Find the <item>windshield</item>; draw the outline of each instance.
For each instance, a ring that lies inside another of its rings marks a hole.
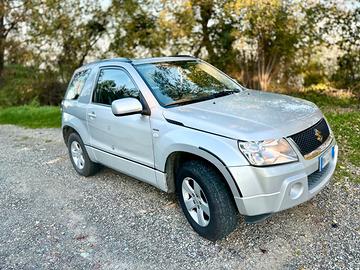
[[[241,87],[228,77],[210,65],[199,61],[178,61],[176,62],[167,62],[144,64],[138,65],[136,68],[151,89],[156,98],[162,106],[168,107],[192,103],[206,100],[230,94],[241,91]]]

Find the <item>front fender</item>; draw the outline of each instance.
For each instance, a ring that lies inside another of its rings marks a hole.
[[[227,167],[249,165],[247,161],[238,148],[236,140],[231,139],[208,133],[188,128],[175,125],[172,125],[169,130],[154,140],[155,160],[155,167],[160,170],[164,171],[167,158],[171,153],[178,151],[188,152],[200,155],[200,156],[204,155],[208,157],[211,156],[215,157],[218,163]]]
[[[237,141],[212,134],[173,125],[169,131],[156,138],[154,141],[155,159],[155,167],[161,171],[165,171],[167,159],[173,152],[186,152],[200,157],[206,160],[215,166],[223,176],[231,190],[234,198],[238,198],[242,197],[241,191],[239,185],[232,176],[228,168],[230,166],[246,166],[248,163],[237,148]]]

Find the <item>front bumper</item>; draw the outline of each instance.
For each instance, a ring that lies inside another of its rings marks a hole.
[[[299,154],[299,162],[269,167],[255,167],[251,166],[233,167],[228,167],[231,173],[242,193],[243,197],[235,197],[235,201],[239,211],[242,215],[252,216],[278,212],[292,207],[302,203],[310,199],[323,189],[330,180],[334,172],[336,166],[338,154],[338,148],[334,139],[329,147],[322,152],[322,154],[334,147],[334,156],[320,173],[319,168],[319,156],[306,160]]]

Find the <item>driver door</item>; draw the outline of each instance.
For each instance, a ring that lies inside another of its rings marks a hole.
[[[154,160],[151,129],[150,124],[150,116],[139,114],[124,116],[116,116],[112,113],[111,106],[112,101],[123,98],[129,97],[140,98],[140,92],[131,77],[125,69],[118,67],[105,67],[100,69],[97,84],[93,94],[92,101],[88,106],[87,115],[87,120],[90,137],[90,143],[98,160],[105,165],[133,176],[147,182],[156,182],[154,169]]]

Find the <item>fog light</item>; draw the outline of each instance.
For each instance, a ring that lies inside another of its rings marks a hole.
[[[290,198],[294,200],[299,198],[302,194],[304,189],[303,184],[300,182],[298,182],[296,183],[291,186],[290,193]]]

